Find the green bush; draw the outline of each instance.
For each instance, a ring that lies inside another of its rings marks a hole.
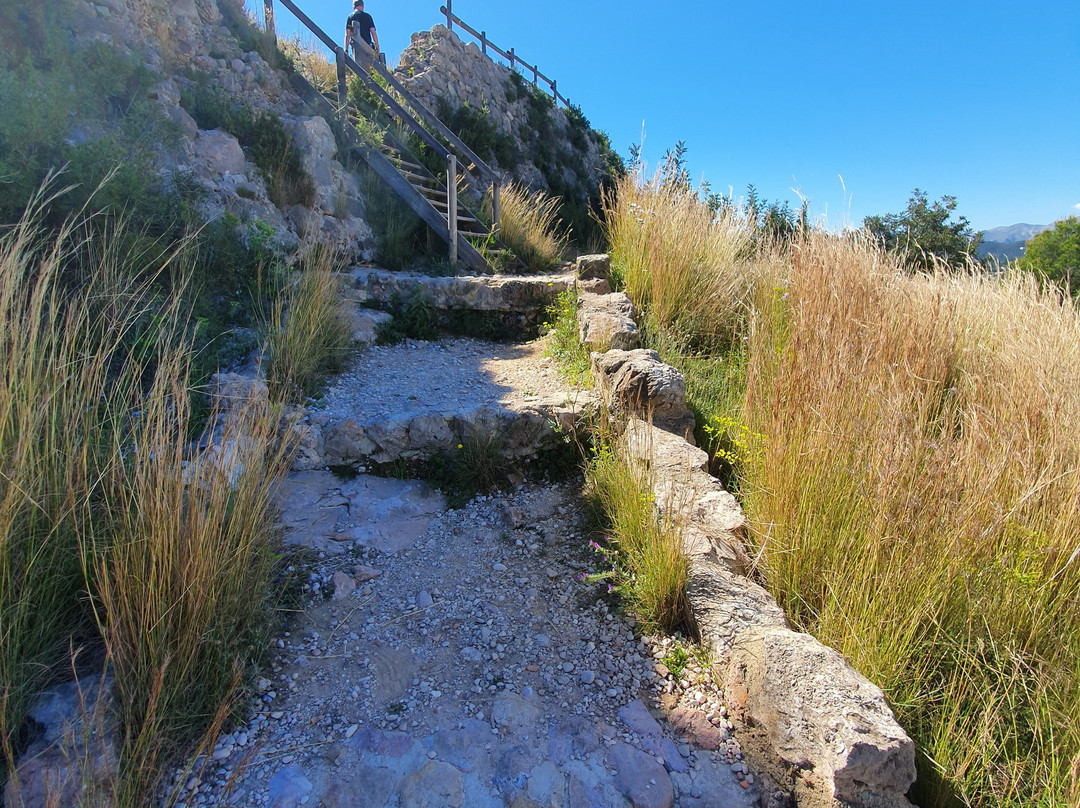
[[[192,86],[182,93],[181,103],[202,129],[220,129],[236,137],[247,155],[258,168],[266,183],[270,199],[282,209],[295,205],[309,207],[313,204],[315,192],[314,182],[304,169],[301,155],[286,132],[280,118],[267,113],[254,111],[242,101],[232,97],[210,84],[206,76],[197,79]]]

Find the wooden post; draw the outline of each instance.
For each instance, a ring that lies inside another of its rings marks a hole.
[[[501,181],[497,178],[492,181],[492,203],[493,225],[493,230],[497,233],[500,227],[501,211],[501,203],[500,199]]]
[[[511,47],[508,52],[510,64],[510,68],[512,71],[515,67],[515,58],[516,60],[514,48]]]
[[[456,265],[458,258],[458,226],[457,203],[457,159],[455,154],[450,153],[447,158],[448,224],[450,240],[450,250],[449,254],[451,265]]]
[[[535,65],[531,68],[534,74],[534,78],[533,83],[535,88],[538,84],[538,65]]]
[[[557,85],[557,81],[552,79],[551,83],[551,87],[553,98],[557,103],[558,98]]]
[[[277,42],[273,0],[264,0],[265,18],[265,29],[267,36],[275,46]]]
[[[348,102],[348,97],[347,76],[345,58],[346,54],[343,48],[336,48],[335,51],[337,74],[339,104],[344,108]]]
[[[487,47],[486,32],[482,31],[481,34],[481,49],[483,54],[486,55],[487,53]]]
[[[453,31],[453,25],[452,0],[446,0],[446,6],[445,6],[447,21],[447,27],[448,31]]]

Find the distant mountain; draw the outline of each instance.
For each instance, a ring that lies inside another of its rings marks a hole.
[[[1033,225],[1020,223],[1009,226],[995,227],[984,232],[983,241],[1009,244],[1017,242],[1023,243],[1029,240],[1035,235],[1046,230],[1052,229],[1053,225]]]
[[[1034,225],[1021,223],[1008,226],[997,227],[984,231],[983,238],[977,251],[977,255],[981,260],[993,255],[1002,264],[1019,259],[1024,253],[1026,246],[1026,242],[1039,233],[1051,229],[1054,225]]]
[[[1018,241],[1006,242],[988,241],[984,240],[980,244],[976,254],[979,259],[985,259],[989,256],[995,257],[999,263],[1004,264],[1018,259],[1025,253],[1026,243]]]

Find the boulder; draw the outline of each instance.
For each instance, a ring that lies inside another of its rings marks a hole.
[[[639,341],[639,330],[634,319],[634,307],[629,298],[623,293],[614,293],[603,295],[587,293],[580,295],[578,314],[579,337],[583,345],[592,351],[605,351],[609,349],[630,350],[637,348]]]

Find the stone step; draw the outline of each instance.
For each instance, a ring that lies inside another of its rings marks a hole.
[[[542,317],[547,308],[554,303],[558,295],[570,287],[575,281],[574,274],[561,274],[534,276],[475,276],[431,277],[416,273],[393,272],[379,269],[354,268],[341,275],[343,297],[353,302],[372,306],[387,307],[396,295],[399,299],[406,299],[418,293],[422,294],[434,309],[470,309],[475,311],[526,314]]]
[[[426,461],[482,438],[492,438],[497,454],[515,461],[532,458],[563,440],[566,431],[575,429],[578,418],[592,407],[593,393],[569,390],[551,360],[544,357],[542,344],[511,345],[457,338],[435,342],[407,341],[398,345],[370,348],[357,355],[348,369],[335,380],[316,409],[309,409],[301,427],[303,442],[295,469],[312,470],[330,466],[392,463],[399,459]]]
[[[564,434],[577,428],[579,420],[592,410],[592,393],[582,391],[548,395],[507,405],[482,404],[450,412],[423,410],[381,417],[349,416],[310,411],[298,428],[301,434],[300,448],[293,466],[294,471],[311,471],[333,466],[391,463],[398,460],[429,460],[439,455],[455,451],[465,443],[487,435],[496,435],[501,456],[517,461],[532,459],[561,443]]]

